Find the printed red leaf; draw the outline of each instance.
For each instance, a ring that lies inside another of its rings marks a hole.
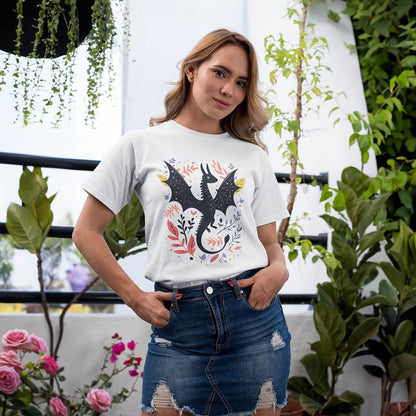
[[[182,247],[182,245],[180,244],[172,244],[172,247]]]
[[[189,252],[190,252],[190,254],[194,255],[195,249],[195,240],[193,235],[191,235],[191,236],[188,243],[187,247]]]
[[[175,250],[174,253],[179,254],[185,254],[189,252],[186,250]]]
[[[219,254],[217,254],[211,258],[210,261],[211,263],[217,260],[219,256]]]
[[[168,238],[172,240],[176,240],[175,241],[179,239],[175,236],[169,235],[168,234]]]
[[[236,250],[239,250],[243,247],[240,246],[235,247]]]
[[[171,233],[177,237],[179,236],[179,232],[177,228],[172,222],[168,220],[167,223],[169,229]]]

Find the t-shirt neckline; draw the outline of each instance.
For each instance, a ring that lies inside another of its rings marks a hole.
[[[169,120],[167,123],[178,130],[179,130],[188,135],[199,138],[212,140],[213,139],[223,139],[228,138],[230,137],[228,133],[227,132],[215,134],[205,133],[199,132],[188,128],[180,124],[174,120]]]

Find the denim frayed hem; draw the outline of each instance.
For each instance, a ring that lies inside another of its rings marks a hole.
[[[203,416],[205,415],[200,415],[196,413],[190,408],[187,406],[185,406],[180,409],[176,409],[178,410],[180,415],[184,412],[191,414],[193,416]],[[154,407],[150,407],[146,406],[142,403],[141,402],[139,406],[140,410],[144,411],[148,413],[153,413],[157,411],[158,410]],[[228,415],[223,415],[226,416]]]

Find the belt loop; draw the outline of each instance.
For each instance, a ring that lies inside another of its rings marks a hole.
[[[236,279],[234,278],[232,278],[231,281],[233,283],[233,287],[235,295],[238,300],[241,300],[242,298],[242,294],[240,288]]]
[[[179,312],[179,308],[177,299],[176,295],[178,294],[178,290],[176,289],[174,289],[172,293],[171,302],[172,306],[172,310],[175,312]]]

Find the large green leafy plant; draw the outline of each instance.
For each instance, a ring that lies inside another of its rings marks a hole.
[[[338,183],[337,195],[332,204],[332,208],[336,208],[338,215],[325,214],[321,216],[333,230],[331,235],[332,251],[337,264],[329,263],[319,253],[316,258],[322,258],[325,262],[330,281],[318,285],[318,300],[314,305],[313,319],[320,339],[310,345],[313,352],[300,359],[309,377],[298,376],[290,377],[289,388],[292,397],[299,399],[304,409],[310,414],[352,414],[363,401],[359,394],[348,391],[340,393],[336,392],[336,384],[347,362],[357,354],[366,342],[377,333],[381,321],[380,317],[367,316],[362,309],[371,305],[389,302],[384,296],[377,294],[367,297],[363,296],[363,288],[377,276],[377,263],[371,259],[380,249],[380,243],[384,238],[384,231],[369,231],[370,227],[377,219],[384,209],[384,205],[390,194],[386,193],[368,198],[365,192],[373,180],[354,168],[350,167],[343,170],[342,179]]]
[[[364,367],[371,375],[381,378],[381,391],[382,403],[381,416],[389,416],[392,397],[392,389],[396,382],[410,378],[416,371],[416,345],[414,341],[416,336],[416,233],[402,221],[398,232],[393,233],[393,242],[388,249],[389,261],[380,262],[380,266],[387,278],[382,280],[379,285],[379,294],[388,300],[383,304],[375,305],[375,315],[382,318],[381,324],[376,339],[369,340],[366,344],[368,349],[363,353],[369,353],[378,359],[381,365],[368,365]]]
[[[21,204],[12,203],[8,206],[6,228],[17,247],[27,250],[35,255],[37,259],[37,272],[42,300],[42,307],[49,331],[50,354],[56,357],[63,337],[64,323],[64,318],[70,307],[79,300],[83,293],[90,289],[100,277],[95,278],[66,305],[62,309],[59,320],[59,333],[55,343],[54,329],[50,319],[49,308],[45,290],[42,262],[44,251],[49,249],[44,245],[53,220],[51,205],[56,195],[47,196],[48,188],[47,182],[48,178],[43,177],[41,169],[35,167],[32,171],[25,166],[20,179],[19,192]],[[131,200],[112,221],[104,233],[114,256],[118,259],[133,254],[144,249],[143,247],[134,250],[135,247],[143,245],[143,237],[138,236],[139,229],[144,228],[144,219],[143,212],[138,197],[134,195]]]

